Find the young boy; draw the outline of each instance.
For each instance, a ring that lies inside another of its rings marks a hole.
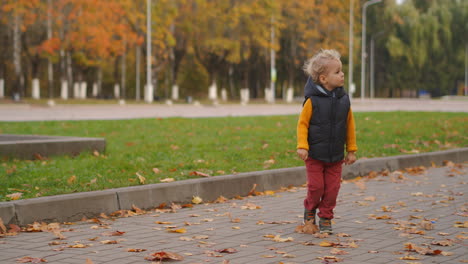
[[[316,225],[315,218],[316,210],[319,209],[319,229],[321,233],[333,233],[331,223],[333,216],[333,210],[335,206],[340,186],[342,167],[342,163],[351,164],[356,161],[355,153],[357,149],[355,134],[355,126],[349,98],[344,89],[344,75],[339,53],[335,50],[321,50],[304,64],[304,70],[309,77],[305,87],[305,100],[297,127],[297,155],[305,161],[307,176],[307,196],[304,202],[304,223],[311,221]],[[345,143],[347,154],[345,158],[344,154],[344,147]]]

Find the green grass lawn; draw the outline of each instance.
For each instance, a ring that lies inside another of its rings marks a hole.
[[[184,118],[168,118],[109,121],[58,121],[36,122],[0,122],[0,133],[9,134],[28,134],[91,137],[104,137],[107,142],[106,152],[98,155],[87,152],[75,157],[57,156],[43,160],[25,161],[3,159],[0,168],[0,201],[11,200],[6,195],[21,192],[23,198],[114,188],[141,184],[137,174],[146,178],[145,184],[156,183],[165,178],[180,180],[197,177],[193,172],[202,172],[212,176],[298,166],[302,166],[303,162],[296,157],[296,125],[298,116],[201,118],[192,119]],[[357,131],[358,157],[378,157],[420,152],[426,152],[468,146],[468,113],[459,113],[385,112],[387,113],[355,113]],[[160,172],[154,173],[156,167]]]

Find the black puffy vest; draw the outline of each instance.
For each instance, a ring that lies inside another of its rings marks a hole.
[[[347,122],[348,114],[350,107],[350,101],[348,96],[345,92],[343,87],[339,87],[331,91],[317,85],[309,78],[305,87],[305,95],[306,101],[309,97],[312,101],[312,117],[310,121],[308,133],[309,157],[318,160],[326,162],[336,162],[344,159],[344,147],[346,142]]]

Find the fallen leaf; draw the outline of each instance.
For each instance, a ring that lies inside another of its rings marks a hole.
[[[336,256],[326,256],[322,257],[318,257],[316,258],[324,261],[326,262],[324,263],[337,262],[342,262],[343,260],[343,259],[335,257]]]
[[[16,260],[17,263],[36,263],[47,262],[47,260],[43,258],[35,258],[27,256],[25,257],[23,257]]]
[[[66,246],[69,248],[86,248],[91,246],[88,244],[84,244],[78,243],[78,244]]]
[[[202,172],[197,171],[193,171],[189,173],[189,175],[194,176],[210,177],[211,177],[210,175]]]
[[[6,197],[10,198],[10,200],[17,200],[21,198],[23,194],[23,193],[16,192],[18,193],[14,193],[6,195]]]
[[[181,229],[167,229],[168,232],[173,233],[185,233],[188,231],[184,228],[179,228]]]
[[[146,178],[142,176],[137,172],[136,174],[140,183],[141,184],[145,184]]]
[[[84,264],[94,264],[92,260],[87,258],[86,261],[86,263]]]
[[[117,231],[109,232],[105,232],[101,234],[104,236],[121,236],[127,232],[124,232],[116,230]]]
[[[401,257],[398,259],[405,260],[417,260],[421,259],[415,256],[405,255],[407,256]]]
[[[228,201],[228,199],[221,195],[221,196],[217,198],[214,202],[215,203],[226,203],[224,202]]]
[[[5,226],[3,221],[1,217],[0,218],[0,233],[6,233],[7,229]]]
[[[319,246],[324,247],[331,247],[337,244],[334,243],[329,241],[323,240],[325,241],[321,241],[319,244]]]
[[[192,241],[193,239],[194,238],[186,237],[180,237],[179,240],[186,241]]]
[[[283,238],[282,239],[280,235],[276,235],[272,240],[276,242],[290,242],[295,240],[291,237]]]
[[[70,185],[76,182],[76,176],[74,175],[70,177],[67,181],[68,184]]]
[[[330,250],[330,253],[336,255],[342,255],[349,254],[349,252],[346,252],[346,251],[335,248],[334,248]]]
[[[99,242],[102,244],[118,244],[118,241],[114,240],[104,240]]]
[[[453,241],[449,240],[443,240],[439,241],[432,241],[431,243],[432,245],[447,246],[453,246]]]
[[[253,186],[249,192],[248,195],[249,196],[255,195],[255,189],[256,191],[257,184],[253,184]]]
[[[225,249],[219,250],[215,250],[216,252],[223,253],[229,253],[227,254],[237,253],[238,251],[236,249],[232,248],[227,248]]]
[[[152,261],[156,261],[175,260],[180,261],[184,259],[184,257],[176,253],[161,251],[162,252],[157,252],[153,253],[146,257],[144,258],[147,260]]]
[[[203,202],[202,198],[201,198],[198,196],[194,196],[192,200],[192,203],[197,204],[199,204]]]
[[[159,174],[161,171],[161,170],[157,168],[154,168],[152,169],[155,174]]]
[[[173,178],[163,178],[165,179],[161,179],[160,182],[166,183],[173,182],[176,180]]]
[[[250,210],[261,209],[261,206],[256,205],[250,202],[247,202],[245,205],[241,206],[241,209],[246,209]]]
[[[145,249],[141,249],[135,248],[137,249],[131,248],[127,249],[127,252],[143,252],[147,250]]]
[[[419,247],[412,243],[405,243],[405,248],[409,251],[417,252],[418,253],[422,255],[437,255],[441,254],[442,251],[440,250],[433,250],[429,248]]]

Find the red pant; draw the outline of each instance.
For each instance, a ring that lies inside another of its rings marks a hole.
[[[307,173],[307,188],[308,186],[307,196],[304,202],[304,207],[308,210],[319,209],[318,217],[333,219],[333,210],[336,206],[336,202],[341,183],[342,161],[331,163],[329,163],[309,158],[305,161]]]

